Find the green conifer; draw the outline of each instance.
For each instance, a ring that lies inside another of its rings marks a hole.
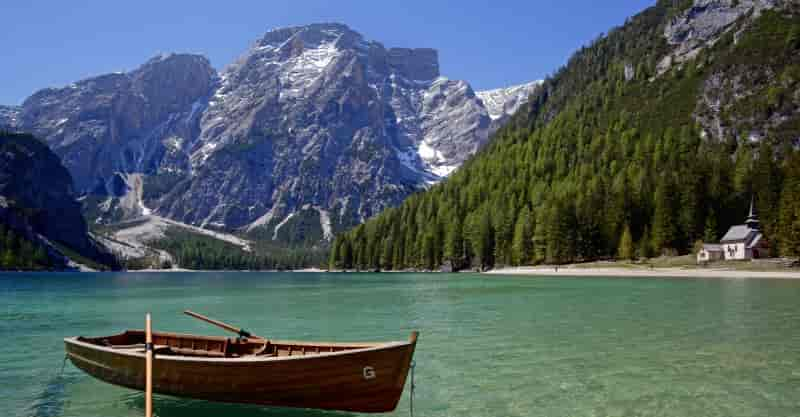
[[[624,260],[634,260],[635,254],[633,240],[630,229],[630,227],[626,224],[622,235],[620,239],[620,243],[618,253],[618,258]]]

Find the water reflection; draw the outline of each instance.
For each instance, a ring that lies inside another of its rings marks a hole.
[[[66,387],[77,380],[76,376],[62,373],[60,373],[49,380],[42,391],[34,400],[30,407],[30,415],[33,417],[54,417],[62,415],[66,396]]]
[[[154,412],[157,417],[218,417],[222,416],[233,417],[354,417],[355,414],[340,412],[317,410],[254,406],[256,405],[229,404],[177,398],[168,396],[156,395],[154,399]],[[121,401],[125,407],[131,410],[136,415],[143,415],[145,406],[144,395],[138,391],[123,397]]]

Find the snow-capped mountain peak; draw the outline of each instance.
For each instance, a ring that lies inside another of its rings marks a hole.
[[[387,48],[339,23],[324,23],[270,30],[237,60],[217,75],[203,56],[165,55],[152,59],[133,72],[81,81],[68,88],[44,90],[27,99],[19,113],[6,111],[60,153],[82,193],[104,188],[115,174],[142,174],[146,207],[155,214],[197,226],[241,230],[253,233],[262,230],[277,239],[295,229],[294,223],[316,218],[322,226],[320,236],[330,237],[334,228],[352,225],[402,201],[408,195],[443,179],[481,148],[502,119],[528,98],[530,85],[476,94],[468,82],[441,77],[437,50],[426,48]],[[156,183],[157,191],[146,189]]]

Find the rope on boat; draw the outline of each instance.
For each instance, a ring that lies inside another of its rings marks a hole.
[[[65,353],[62,363],[62,365],[61,370],[59,374],[59,378],[63,377],[64,370],[68,359],[68,354]]]
[[[411,372],[410,395],[410,417],[414,417],[414,395],[415,389],[414,372],[416,364],[414,360],[411,363]]]

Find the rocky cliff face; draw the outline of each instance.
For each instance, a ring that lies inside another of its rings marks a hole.
[[[484,91],[477,93],[488,113],[492,121],[491,131],[497,130],[503,124],[526,102],[535,89],[541,85],[543,81],[536,81],[507,88],[502,88]]]
[[[16,106],[6,106],[0,105],[0,129],[6,129],[11,130],[15,129],[18,122],[18,116],[21,109]]]
[[[190,141],[197,133],[199,116],[206,98],[212,90],[216,75],[206,59],[196,55],[169,55],[155,57],[131,73],[115,73],[80,81],[63,88],[52,88],[41,90],[25,100],[18,117],[18,129],[42,138],[61,157],[64,164],[70,171],[79,190],[84,191],[106,188],[116,172],[155,172],[166,169],[188,169],[188,160],[181,145]]]
[[[691,66],[700,67],[710,65],[729,48],[739,47],[739,56],[726,57],[726,64],[702,81],[694,115],[704,138],[717,141],[727,141],[733,143],[737,141],[757,142],[769,137],[775,140],[798,141],[796,128],[791,124],[796,112],[795,104],[800,96],[797,91],[797,67],[790,65],[783,67],[783,55],[790,54],[792,37],[777,37],[787,23],[786,17],[798,14],[800,8],[797,2],[781,0],[695,0],[693,4],[666,24],[663,35],[670,49],[656,67],[659,77],[667,71]],[[700,62],[693,62],[703,51],[712,51]]]
[[[114,264],[113,258],[102,250],[88,235],[87,226],[82,215],[80,204],[76,201],[70,174],[61,164],[58,157],[43,143],[28,135],[2,134],[0,140],[0,221],[33,241],[46,240],[64,245],[83,256],[97,261]]]
[[[121,190],[138,188],[131,184],[119,184],[134,174],[142,174],[144,203],[135,205],[176,220],[200,226],[278,235],[278,230],[301,218],[302,211],[313,211],[320,222],[321,235],[330,236],[330,230],[355,223],[399,202],[410,194],[442,179],[479,149],[505,114],[512,112],[534,86],[529,84],[506,94],[477,95],[466,82],[450,80],[440,75],[437,51],[429,49],[386,48],[339,24],[317,24],[270,31],[236,62],[217,75],[204,58],[191,55],[172,55],[155,58],[133,72],[96,77],[63,88],[42,90],[25,101],[17,117],[17,127],[43,137],[71,171],[78,189],[115,199]],[[97,200],[108,207],[120,205],[108,200]]]
[[[664,36],[669,44],[674,47],[671,53],[665,56],[658,66],[659,72],[662,73],[668,69],[675,63],[681,63],[693,58],[703,49],[714,44],[736,21],[746,16],[750,18],[756,18],[765,10],[773,9],[785,3],[781,0],[695,0],[693,4],[681,14],[673,18],[666,26],[664,30]]]

